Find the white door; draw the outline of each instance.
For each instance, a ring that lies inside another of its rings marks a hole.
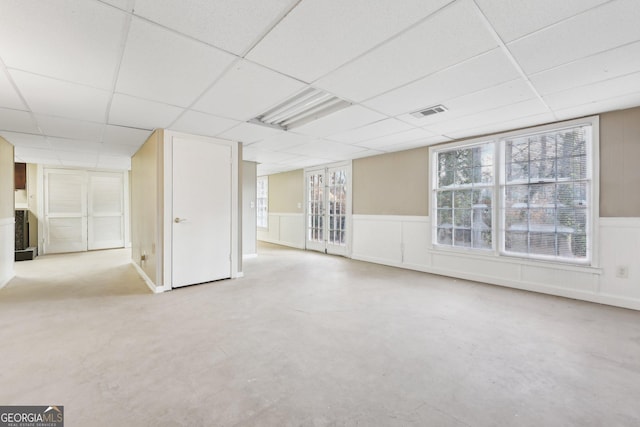
[[[122,173],[90,172],[88,186],[88,249],[91,250],[124,247],[124,177]]]
[[[172,288],[207,282],[231,277],[231,202],[232,198],[231,165],[232,152],[230,146],[217,144],[203,140],[173,137],[172,204]]]
[[[305,175],[306,189],[306,248],[332,254],[347,255],[350,229],[350,185],[351,169],[350,164],[341,165],[306,171]]]
[[[44,173],[44,211],[45,233],[43,247],[43,253],[58,253],[82,251],[87,251],[87,196],[86,171],[46,169]]]

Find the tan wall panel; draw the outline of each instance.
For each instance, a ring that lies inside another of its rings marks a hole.
[[[269,175],[269,195],[268,200],[269,208],[269,212],[278,213],[303,213],[304,191],[304,175],[303,170],[296,170],[272,175]]]
[[[15,202],[14,201],[14,146],[0,136],[0,219],[10,218],[14,217]]]
[[[359,159],[353,161],[353,214],[382,215],[405,215],[428,216],[428,164],[429,152],[427,147]]]
[[[155,284],[159,285],[156,272],[158,264],[161,260],[161,244],[158,240],[158,228],[161,221],[160,208],[160,187],[162,156],[162,148],[163,132],[159,130],[152,133],[147,140],[132,158],[131,179],[130,187],[131,191],[131,224],[132,258]],[[145,261],[140,261],[143,253],[147,256]]]
[[[640,107],[607,113],[600,115],[600,217],[640,217],[640,168],[637,164],[640,160]]]

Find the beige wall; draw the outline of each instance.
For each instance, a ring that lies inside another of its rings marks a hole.
[[[382,215],[405,215],[428,216],[428,147],[415,149],[359,159],[353,161],[353,214]]]
[[[242,210],[242,250],[244,255],[257,254],[257,234],[256,223],[257,219],[256,204],[256,163],[249,161],[242,161]]]
[[[638,163],[640,159],[640,107],[607,113],[600,115],[600,168],[601,172],[600,187],[600,217],[640,217],[640,167]]]
[[[159,228],[162,223],[162,211],[161,188],[163,164],[162,148],[163,134],[162,130],[156,130],[132,157],[131,180],[131,225],[132,259],[145,273],[156,286],[161,286],[161,278],[157,275],[158,267],[162,261],[162,243],[160,239],[161,234]],[[147,260],[141,260],[143,253]]]
[[[14,218],[14,213],[14,150],[14,146],[0,136],[0,219],[9,218]]]
[[[15,224],[14,213],[14,147],[8,142],[0,137],[0,287],[3,287],[14,275]]]
[[[302,213],[304,201],[304,174],[302,169],[271,175],[269,177],[269,192],[268,201],[270,213]]]

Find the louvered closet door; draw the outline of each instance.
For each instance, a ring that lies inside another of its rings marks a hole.
[[[43,247],[44,253],[55,253],[87,251],[87,204],[86,171],[46,169],[44,175],[45,197],[45,233]]]
[[[92,250],[124,247],[124,178],[122,173],[90,172],[88,176],[88,249]]]

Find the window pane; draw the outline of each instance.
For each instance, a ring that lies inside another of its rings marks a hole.
[[[588,196],[589,192],[587,152],[586,148],[588,133],[586,126],[531,135],[505,141],[505,167],[506,185],[504,189],[504,204],[503,208],[505,231],[505,251],[562,258],[586,258],[587,252]],[[524,155],[528,150],[528,159]],[[521,185],[528,181],[529,185]]]
[[[492,247],[492,208],[494,173],[493,165],[495,148],[493,143],[483,143],[468,147],[454,149],[438,153],[438,173],[436,197],[437,209],[436,235],[435,240],[437,244],[470,247],[485,249]],[[453,189],[453,191],[442,191],[443,188]]]

